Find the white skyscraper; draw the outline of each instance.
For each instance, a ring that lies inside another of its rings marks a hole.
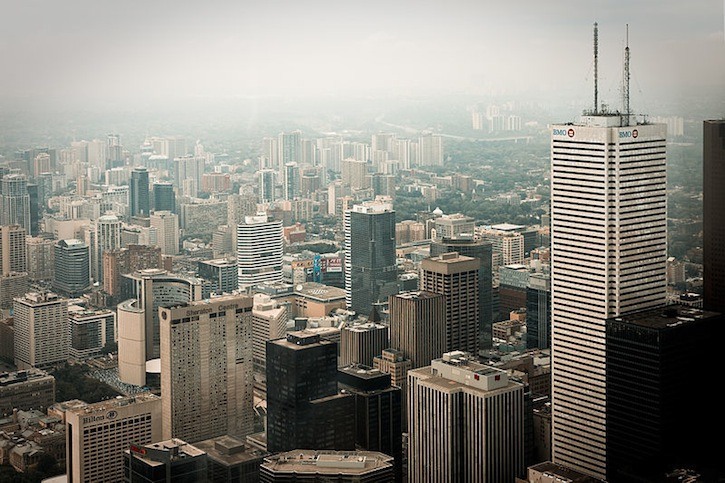
[[[107,214],[98,218],[95,223],[95,242],[92,246],[91,263],[91,273],[94,280],[99,281],[103,279],[102,268],[103,253],[110,250],[115,250],[121,247],[120,237],[121,231],[121,223],[117,216],[113,214]]]
[[[237,256],[239,283],[239,288],[243,289],[262,282],[282,280],[282,267],[283,245],[282,221],[269,221],[267,215],[245,216],[245,222],[237,225]]]
[[[150,224],[152,228],[156,228],[157,234],[157,245],[161,248],[162,254],[169,255],[175,255],[179,253],[179,216],[168,211],[156,211],[150,217]]]
[[[633,116],[605,113],[582,116],[580,123],[551,126],[551,238],[552,346],[553,360],[552,373],[553,431],[552,452],[554,461],[599,478],[605,478],[606,464],[605,319],[629,312],[657,307],[666,302],[667,211],[666,206],[666,124],[635,124]]]

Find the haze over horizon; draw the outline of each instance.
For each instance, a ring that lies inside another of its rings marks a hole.
[[[512,3],[407,1],[336,2],[321,0],[306,2],[283,1],[226,3],[212,6],[169,1],[112,3],[78,0],[67,2],[35,0],[6,4],[0,25],[0,64],[5,72],[0,78],[0,99],[31,108],[43,105],[108,102],[134,103],[263,96],[290,98],[320,96],[390,96],[450,94],[562,95],[587,101],[592,81],[592,22],[600,24],[600,99],[618,107],[625,25],[629,23],[632,54],[632,88],[651,98],[686,96],[689,92],[725,87],[725,42],[722,1],[677,2],[673,1],[608,2],[561,0],[549,2],[525,1]]]

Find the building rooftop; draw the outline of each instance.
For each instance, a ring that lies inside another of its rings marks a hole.
[[[188,458],[203,456],[205,452],[194,446],[179,439],[172,438],[172,439],[160,442],[148,444],[143,446],[131,445],[129,453],[133,453],[134,458],[138,458],[143,459],[146,464],[150,466],[159,466],[163,465],[167,462],[174,462]]]
[[[412,300],[416,300],[436,298],[443,296],[432,292],[422,291],[409,291],[407,292],[401,292],[395,295],[396,297],[404,299]]]
[[[375,471],[392,469],[393,457],[378,452],[364,451],[325,451],[303,450],[293,450],[288,452],[281,453],[265,458],[263,467],[274,472],[287,473],[295,473],[299,475],[310,474],[320,474],[336,476],[342,473],[346,475],[363,475]]]
[[[345,291],[342,289],[314,282],[305,282],[295,286],[294,292],[299,296],[324,302],[341,299],[345,299]]]
[[[243,463],[260,459],[270,454],[250,445],[239,439],[232,436],[227,435],[195,443],[194,446],[200,450],[206,452],[209,458],[228,466],[234,466]]]
[[[335,344],[328,340],[321,338],[319,334],[306,330],[301,331],[296,331],[288,332],[286,338],[283,338],[270,341],[270,343],[276,344],[285,347],[296,350],[301,350],[308,347],[320,345]]]
[[[721,313],[704,310],[695,307],[680,305],[669,305],[660,308],[638,312],[618,317],[610,320],[625,322],[642,327],[658,330],[670,328],[704,319],[721,316]]]
[[[501,223],[503,224],[492,225],[491,228],[495,230],[506,231],[515,231],[520,230],[526,228],[524,227],[526,226],[507,223]]]
[[[543,474],[555,481],[563,483],[603,483],[603,480],[591,477],[577,471],[561,465],[550,462],[545,462],[529,467],[529,474],[532,470]]]
[[[150,392],[146,392],[133,396],[125,397],[121,396],[111,399],[90,404],[88,403],[84,403],[73,407],[69,407],[65,410],[76,413],[87,413],[95,411],[102,411],[130,405],[131,404],[152,401],[160,399],[160,397]]]
[[[0,387],[3,387],[24,382],[38,380],[46,378],[53,379],[53,377],[46,372],[39,369],[28,369],[28,370],[0,373]]]
[[[212,266],[221,268],[228,267],[236,267],[237,263],[235,258],[219,258],[221,259],[205,260],[198,262],[201,263]]]

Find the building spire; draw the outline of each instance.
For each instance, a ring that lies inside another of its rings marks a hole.
[[[623,85],[622,87],[623,93],[623,114],[626,126],[629,126],[631,113],[630,104],[630,51],[628,43],[628,24],[626,24],[626,41],[624,55]]]
[[[594,108],[593,113],[595,116],[598,112],[598,25],[596,21],[594,24],[593,42],[594,54]]]

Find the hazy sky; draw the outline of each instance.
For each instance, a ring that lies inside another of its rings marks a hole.
[[[180,1],[4,0],[0,2],[0,96],[67,99],[140,98],[277,95],[299,96],[330,93],[513,92],[584,90],[592,80],[591,29],[595,19],[600,24],[601,96],[614,102],[620,81],[625,22],[630,24],[633,88],[679,93],[705,86],[721,85],[725,96],[725,46],[723,0],[520,0],[516,1],[338,0],[254,0],[195,2]]]

